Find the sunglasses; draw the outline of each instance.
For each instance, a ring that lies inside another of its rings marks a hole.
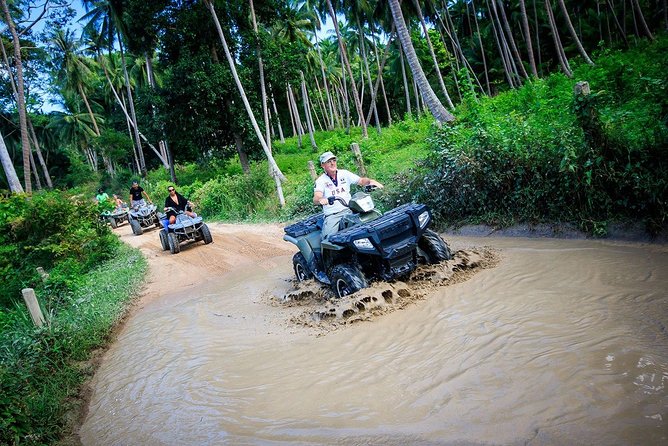
[[[176,190],[173,188],[169,188],[168,190],[169,192],[174,191]]]

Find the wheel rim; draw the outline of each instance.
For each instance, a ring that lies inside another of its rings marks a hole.
[[[346,281],[342,279],[338,279],[336,282],[336,288],[338,298],[351,294],[351,291],[349,286]]]
[[[296,274],[298,281],[304,281],[306,278],[306,272],[304,268],[301,264],[296,264],[295,267]]]

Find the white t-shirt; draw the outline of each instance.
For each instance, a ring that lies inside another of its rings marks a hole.
[[[325,173],[316,179],[314,192],[320,191],[325,199],[331,196],[335,196],[343,198],[348,203],[351,198],[351,185],[359,183],[360,178],[358,175],[346,170],[338,169],[336,175],[336,183]],[[331,205],[323,205],[323,211],[325,216],[339,212],[347,208],[341,203],[336,201]]]

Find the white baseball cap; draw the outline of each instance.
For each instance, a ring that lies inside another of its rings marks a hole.
[[[331,159],[333,158],[336,159],[336,157],[331,151],[327,151],[320,155],[319,160],[321,164],[325,163]]]

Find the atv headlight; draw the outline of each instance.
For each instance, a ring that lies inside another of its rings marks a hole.
[[[366,197],[360,198],[356,200],[356,201],[362,212],[368,212],[374,209],[374,203],[371,196],[367,195]]]
[[[425,211],[418,216],[418,221],[421,228],[424,228],[430,220],[429,213],[428,211]]]
[[[356,248],[361,249],[373,250],[374,248],[373,244],[371,242],[368,238],[361,238],[363,239],[358,239],[353,241],[353,245],[354,244]]]

